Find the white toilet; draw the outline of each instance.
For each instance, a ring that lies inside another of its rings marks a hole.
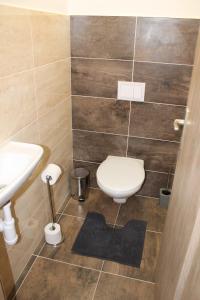
[[[128,197],[132,196],[134,194],[140,189],[145,178],[144,161],[137,159],[125,157],[112,156],[108,156],[100,165],[97,170],[96,176],[98,185],[102,191],[106,193],[108,196],[112,197],[115,202],[120,203],[125,203]]]

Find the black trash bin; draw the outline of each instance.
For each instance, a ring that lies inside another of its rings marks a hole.
[[[84,168],[76,168],[72,171],[71,176],[71,193],[73,198],[80,201],[85,201],[86,197],[87,199],[88,192],[89,180],[89,176],[90,174],[88,170]]]

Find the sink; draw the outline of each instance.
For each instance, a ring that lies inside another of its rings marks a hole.
[[[31,174],[37,165],[41,158],[43,153],[43,148],[39,145],[10,141],[0,146],[0,207],[4,206],[21,186]]]

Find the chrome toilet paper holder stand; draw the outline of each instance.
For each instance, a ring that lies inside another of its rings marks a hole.
[[[53,178],[49,175],[47,175],[46,178],[47,187],[48,195],[50,206],[51,211],[52,225],[51,229],[52,231],[56,229],[54,224],[56,223],[56,218],[53,202],[53,193],[51,187],[50,182],[52,179]],[[58,243],[57,244],[53,244],[53,245],[47,242],[45,242],[49,245],[54,246],[52,247],[57,247],[64,242],[64,238],[62,235],[62,240]]]

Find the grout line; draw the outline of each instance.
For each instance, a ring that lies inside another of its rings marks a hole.
[[[180,144],[180,142],[175,140],[166,140],[162,139],[152,138],[147,137],[139,136],[130,135],[129,137],[141,139],[153,140],[156,141],[167,142]],[[97,131],[96,133],[98,133]]]
[[[63,213],[62,216],[68,216],[73,218],[77,218],[83,220],[85,220],[85,217],[82,217],[70,214],[67,213]]]
[[[148,283],[155,284],[155,283],[150,281],[146,281],[141,279],[136,278],[123,275],[115,274],[107,271],[103,271],[103,266],[105,261],[103,261],[101,268],[102,269],[95,269],[93,268],[80,265],[67,262],[43,256],[35,255],[38,259],[39,258],[47,260],[58,263],[66,265],[68,265],[76,267],[85,269],[102,273],[107,274],[109,274],[115,276],[126,278],[138,281]]]
[[[162,231],[158,231],[147,229],[146,230],[147,232],[156,233],[157,234],[161,234],[162,236],[163,232]]]
[[[126,62],[130,62],[133,60],[131,59],[127,59],[111,58],[104,58],[88,57],[71,57],[71,59],[75,59],[90,60],[98,60],[113,61],[119,61]]]
[[[120,136],[127,137],[127,135],[123,134],[112,133],[108,132],[104,132],[98,131],[100,132],[91,130],[79,129],[74,128],[71,130],[75,131],[73,130],[78,131],[84,132],[95,133],[100,134],[111,135]]]
[[[115,228],[117,224],[117,220],[119,215],[122,204],[119,204],[118,212],[117,213],[114,223],[114,228]]]
[[[101,271],[102,273],[111,275],[120,277],[129,279],[137,281],[151,284],[155,285],[155,282],[144,280],[132,277],[127,276],[114,273],[113,273],[106,271]]]
[[[142,139],[157,141],[166,142],[175,143],[180,144],[180,142],[175,140],[168,140],[153,138],[146,137],[140,136],[129,135],[113,133],[109,132],[96,131],[92,130],[78,129],[74,128],[71,130],[75,131],[86,132],[100,134],[111,135],[124,137],[128,137]]]
[[[144,101],[143,104],[147,104],[145,103],[149,104],[162,105],[169,106],[180,107],[185,108],[188,106],[184,105],[177,104],[167,103],[156,102],[148,101]]]
[[[75,97],[79,97],[88,98],[103,99],[115,100],[116,102],[117,98],[107,97],[92,96],[80,95],[75,94],[70,96]]]
[[[135,58],[136,46],[137,32],[137,18],[136,16],[135,23],[135,27],[134,38],[134,42],[133,55],[133,59],[132,74],[132,81],[134,81],[134,68]]]
[[[58,263],[66,265],[68,265],[76,267],[85,269],[95,271],[101,272],[100,271],[99,269],[95,269],[90,267],[83,266],[81,265],[68,262],[52,258],[44,256],[39,255],[35,255],[39,258],[47,260]]]
[[[130,129],[131,117],[131,112],[132,108],[131,101],[129,103],[129,110],[128,125],[128,133],[127,137],[126,152],[126,158],[128,156],[128,152],[129,140]]]
[[[146,195],[135,194],[136,198],[138,195],[140,197],[149,198],[157,200],[159,200],[159,197],[145,196]]]
[[[195,65],[193,64],[185,64],[181,63],[165,62],[156,61],[140,60],[135,60],[135,62],[142,63],[157,64],[170,65],[181,66],[192,67]],[[71,57],[71,59],[75,59],[90,60],[98,60],[115,61],[123,61],[121,62],[125,61],[126,63],[126,61],[130,62],[133,60],[131,59],[126,59],[110,58],[88,57]]]
[[[84,162],[88,163],[95,164],[99,165],[100,163],[95,162],[91,161],[82,160],[74,159],[74,161],[80,162]]]
[[[137,60],[136,58],[135,62],[143,63],[156,64],[172,65],[181,66],[185,66],[192,67],[195,65],[193,64],[187,64],[175,63],[171,62],[173,63],[167,62],[151,61],[141,60]]]
[[[94,300],[94,299],[96,292],[100,279],[103,269],[104,263],[105,262],[103,259],[102,264],[99,274],[95,289],[94,288],[94,292],[93,295],[92,300]]]
[[[12,299],[13,300],[14,300],[16,296],[20,290],[27,277],[31,271],[33,267],[33,266],[35,263],[37,259],[37,255],[33,254],[35,255],[32,255],[36,257],[34,261],[30,267],[30,268],[27,272],[27,273],[19,286],[15,294]]]
[[[11,78],[12,77],[26,73],[31,72],[29,71],[33,71],[35,70],[49,65],[53,65],[53,64],[66,61],[66,62],[69,61],[70,61],[70,57],[68,58],[67,56],[66,58],[58,60],[45,64],[37,66],[34,66],[27,69],[21,71],[15,72],[11,74],[3,76],[0,76],[0,80],[3,79]]]
[[[77,159],[73,159],[74,161],[79,162],[89,163],[99,165],[102,163],[99,163],[91,161],[81,160]],[[168,174],[168,172],[160,171],[151,170],[149,169],[145,169],[145,171],[155,173],[164,174]],[[92,189],[100,189],[97,187],[89,187]],[[173,175],[175,174],[171,173],[169,173]],[[152,197],[155,198],[157,197]]]
[[[88,96],[84,95],[74,94],[75,95],[71,95],[71,97],[77,97],[88,98],[101,99],[99,100],[103,99],[119,101],[128,101],[130,100],[118,100],[117,98],[107,97],[103,97],[87,95]],[[169,103],[164,103],[160,102],[146,101],[146,100],[142,103],[145,104],[150,104],[170,106],[181,107],[185,108],[188,106],[186,105],[177,104]],[[135,104],[139,103],[136,101],[132,101],[130,102],[134,102]]]

